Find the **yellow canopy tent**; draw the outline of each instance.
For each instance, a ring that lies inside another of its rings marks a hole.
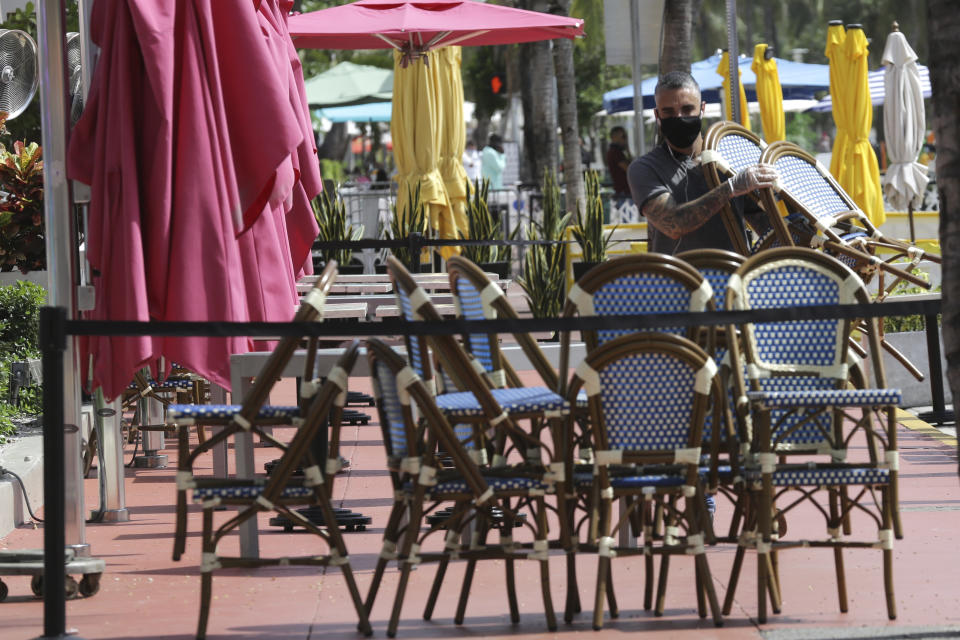
[[[457,239],[468,236],[468,224],[466,206],[469,194],[468,179],[462,161],[466,139],[466,128],[463,116],[463,87],[461,69],[461,49],[458,45],[437,49],[437,101],[442,107],[443,118],[437,130],[439,152],[439,168],[447,192],[450,208],[438,220],[430,219],[442,239]],[[442,247],[441,253],[445,259],[460,253],[460,247]]]
[[[840,148],[835,144],[831,161],[831,173],[876,226],[883,224],[885,217],[877,158],[868,138],[872,123],[873,110],[869,88],[867,64],[868,46],[866,36],[861,28],[851,28],[846,33],[842,45],[831,60],[831,71],[836,63],[843,86],[839,96],[832,94],[835,121],[845,134],[844,144]]]
[[[732,110],[732,95],[730,87],[729,74],[729,55],[727,51],[723,51],[716,73],[723,77],[722,86],[723,86],[724,106],[726,117],[730,121]],[[742,81],[738,81],[739,86],[740,112],[741,120],[740,124],[749,130],[751,128],[747,101]]]
[[[405,208],[419,185],[420,197],[431,225],[435,229],[441,229],[441,220],[450,216],[450,205],[443,178],[439,170],[440,151],[438,130],[443,116],[443,106],[438,99],[437,80],[439,62],[437,51],[429,51],[412,59],[404,59],[402,52],[396,51],[394,55],[394,79],[391,127],[398,181],[397,215],[411,215]]]
[[[772,57],[768,60],[765,55],[768,47],[766,44],[756,44],[751,68],[756,76],[756,90],[760,111],[764,138],[768,143],[785,139],[785,117],[783,105],[782,89],[776,60]]]

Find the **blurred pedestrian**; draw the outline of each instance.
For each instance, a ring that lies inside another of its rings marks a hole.
[[[613,185],[614,193],[613,198],[617,207],[621,206],[624,200],[629,199],[631,195],[627,175],[627,170],[630,164],[631,156],[628,146],[627,132],[623,126],[615,126],[610,131],[610,138],[606,156],[607,168]]]
[[[481,157],[481,176],[490,181],[490,188],[494,190],[503,189],[503,183],[502,178],[506,162],[502,138],[497,134],[490,134],[487,146],[483,149]]]
[[[462,160],[467,176],[471,183],[475,181],[480,177],[481,171],[481,160],[479,152],[474,141],[471,139],[467,141]]]

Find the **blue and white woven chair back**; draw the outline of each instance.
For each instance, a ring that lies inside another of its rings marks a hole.
[[[795,373],[809,372],[814,375],[846,379],[844,320],[826,318],[783,322],[755,323],[744,328],[744,336],[755,355],[753,365],[761,370],[751,372],[750,378],[765,377],[764,369],[770,372]],[[732,304],[739,309],[770,309],[808,306],[856,303],[854,290],[863,286],[861,281],[849,270],[846,278],[803,260],[784,259],[768,263],[749,272],[742,281],[736,275],[731,278],[731,289],[737,289],[737,298]]]
[[[456,280],[456,291],[455,302],[462,317],[467,320],[482,320],[495,318],[497,313],[492,309],[487,309],[483,301],[480,293],[472,283],[466,278],[461,277]],[[494,370],[494,365],[490,348],[490,337],[485,334],[469,334],[467,338],[469,350],[488,374],[492,374]]]
[[[818,226],[829,228],[833,226],[833,218],[851,212],[851,206],[824,175],[824,170],[797,156],[786,154],[776,159],[774,165],[778,171],[780,188],[818,220]]]
[[[697,373],[688,363],[664,353],[637,353],[611,362],[599,371],[602,409],[608,440],[608,446],[612,449],[643,450],[668,450],[687,447],[689,439]]]
[[[703,163],[715,158],[721,174],[735,174],[748,167],[758,164],[765,145],[760,145],[745,136],[730,132],[724,135],[718,140],[715,151],[706,154],[706,159],[702,158]]]
[[[639,272],[621,276],[604,283],[592,295],[584,292],[574,285],[569,297],[577,305],[580,315],[641,315],[695,311],[704,311],[712,295],[709,284],[704,281],[705,286],[693,293],[682,283],[664,274]],[[633,331],[625,329],[621,330],[597,330],[598,343],[602,344]],[[652,332],[663,332],[681,335],[687,331],[682,327],[664,327],[647,329]]]
[[[386,421],[390,423],[382,426],[383,432],[389,434],[388,451],[391,456],[400,457],[405,457],[409,456],[406,433],[406,428],[395,376],[387,365],[381,361],[377,360],[374,380],[378,387],[377,391],[382,405]]]
[[[407,341],[408,347],[408,354],[409,362],[419,376],[425,379],[432,378],[426,374],[425,363],[429,355],[421,352],[420,341],[413,336]],[[414,312],[413,304],[408,293],[400,286],[396,287],[396,294],[399,302],[400,310],[405,320],[410,321],[418,321],[422,319]],[[419,287],[417,291],[423,291]]]

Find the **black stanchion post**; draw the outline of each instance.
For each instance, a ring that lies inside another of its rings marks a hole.
[[[924,316],[926,340],[927,344],[928,364],[932,397],[932,411],[923,413],[918,416],[923,420],[937,424],[943,424],[955,421],[955,412],[946,410],[945,396],[943,384],[943,374],[941,362],[941,355],[938,318],[936,314]]]
[[[412,265],[416,265],[415,271],[419,273],[420,259],[420,254],[424,246],[423,241],[424,239],[422,234],[418,232],[413,232],[408,237],[409,247],[412,263]]]
[[[44,504],[44,563],[43,586],[44,610],[44,638],[65,638],[65,545],[64,426],[64,354],[66,347],[66,310],[61,307],[43,307],[40,312],[39,325],[39,339],[42,352],[43,398]]]

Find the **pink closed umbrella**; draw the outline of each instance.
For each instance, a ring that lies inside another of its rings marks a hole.
[[[293,276],[306,259],[303,236],[310,233],[302,215],[309,193],[319,189],[319,172],[308,166],[314,153],[312,138],[304,145],[306,113],[296,110],[302,94],[302,77],[291,62],[289,44],[284,45],[280,20],[272,36],[261,20],[279,15],[277,0],[264,0],[259,6],[201,0],[118,0],[94,4],[91,32],[101,51],[88,105],[70,141],[68,174],[92,185],[88,247],[97,292],[95,309],[86,316],[94,319],[236,321],[252,319],[288,319],[295,299]],[[169,338],[157,339],[95,338],[80,347],[92,359],[93,379],[111,398],[123,390],[137,368],[165,356],[224,386],[229,386],[229,355],[250,349],[249,339]],[[290,251],[294,243],[301,248],[295,260]]]

